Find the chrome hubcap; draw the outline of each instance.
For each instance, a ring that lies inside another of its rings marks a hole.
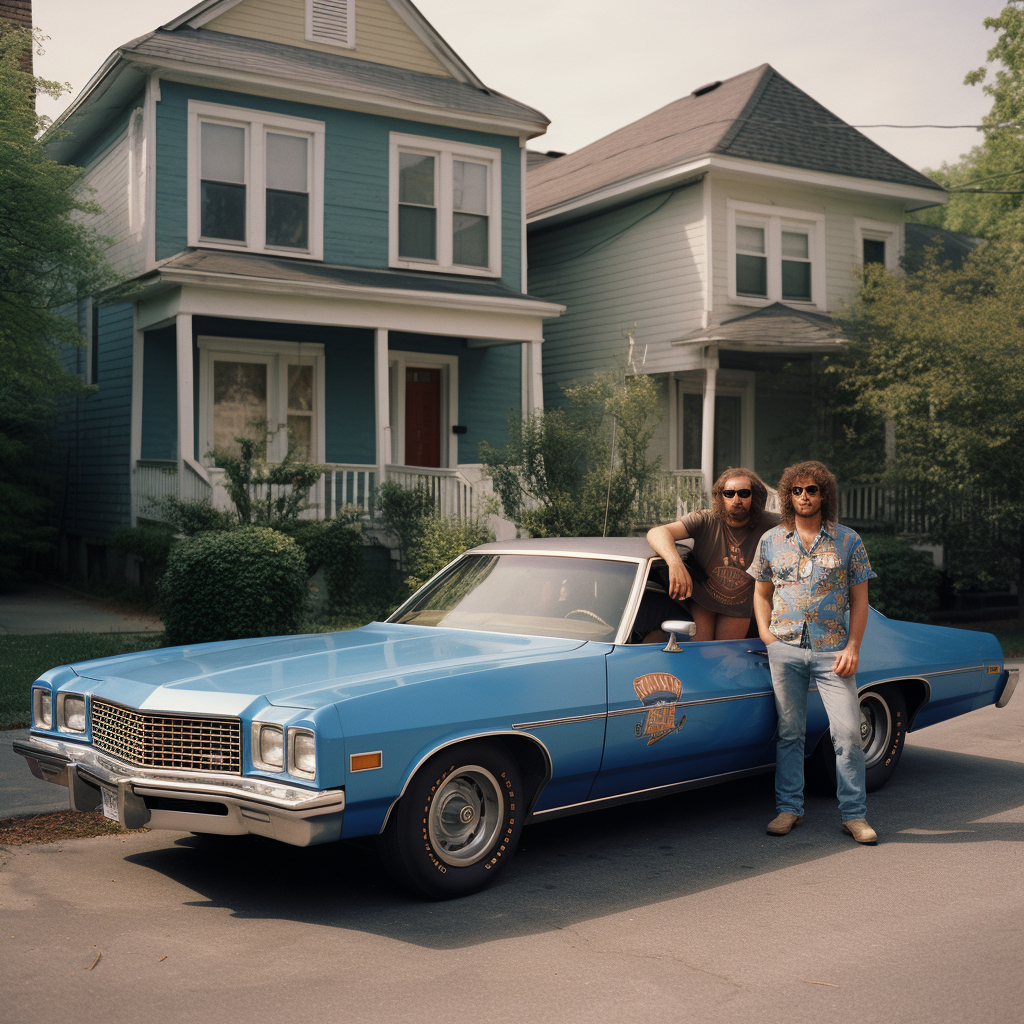
[[[892,723],[888,704],[877,693],[866,693],[861,698],[860,704],[861,718],[860,735],[865,758],[865,767],[870,768],[881,761],[888,749],[892,732]]]
[[[472,765],[459,769],[446,780],[431,802],[428,818],[428,830],[431,843],[439,858],[447,864],[465,867],[477,862],[489,852],[504,815],[504,800],[498,782],[490,772],[480,766]]]

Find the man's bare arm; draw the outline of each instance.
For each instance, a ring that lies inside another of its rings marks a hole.
[[[689,538],[689,534],[681,522],[675,522],[655,527],[648,531],[647,540],[656,553],[664,559],[669,571],[669,597],[680,601],[689,598],[692,593],[692,578],[684,565],[676,547],[676,541]]]
[[[857,670],[859,663],[859,651],[867,623],[869,603],[868,594],[868,580],[851,587],[849,591],[850,617],[847,645],[843,650],[838,652],[832,668],[839,676],[844,678],[854,674]]]
[[[766,645],[776,642],[777,637],[770,632],[774,586],[773,582],[756,580],[754,588],[753,603],[754,612],[758,627],[759,636]]]

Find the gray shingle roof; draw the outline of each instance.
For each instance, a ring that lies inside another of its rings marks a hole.
[[[712,341],[726,348],[743,348],[784,347],[791,350],[804,349],[810,351],[833,347],[846,341],[830,316],[796,309],[777,302],[770,305],[688,334],[680,340],[687,342]]]
[[[302,260],[217,250],[196,249],[187,251],[163,264],[160,269],[194,271],[229,277],[237,276],[294,283],[298,286],[341,285],[476,296],[495,298],[544,301],[506,287],[499,282],[425,272],[421,273],[392,270],[372,270],[319,263]]]
[[[121,48],[123,53],[140,58],[148,57],[247,73],[265,74],[277,78],[330,88],[347,88],[449,110],[529,121],[543,126],[550,122],[542,113],[492,90],[482,90],[456,80],[371,62],[342,54],[326,53],[204,29],[182,27],[172,31],[160,29],[131,41]]]
[[[770,67],[766,63],[698,95],[688,95],[579,150],[529,172],[528,204],[530,216],[587,194],[648,173],[681,165],[698,157],[715,154],[938,190],[942,187],[898,159],[837,117]]]

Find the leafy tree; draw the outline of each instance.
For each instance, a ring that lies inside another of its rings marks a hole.
[[[1024,72],[1024,0],[1011,0],[996,17],[985,18],[984,25],[1000,34],[987,55],[988,66],[983,66],[968,73],[964,81],[967,85],[982,85],[983,91],[992,98],[992,107],[983,119],[984,140],[956,163],[943,165],[927,174],[952,192],[949,204],[914,214],[916,221],[945,227],[968,235],[1024,242]]]
[[[35,92],[58,96],[66,87],[31,76],[20,68],[21,57],[34,43],[32,32],[0,21],[0,366],[0,508],[0,585],[10,585],[22,577],[28,556],[52,551],[55,530],[50,519],[51,504],[47,498],[46,453],[53,451],[53,430],[60,398],[90,390],[60,365],[61,346],[83,343],[77,324],[61,313],[68,303],[103,292],[119,282],[104,256],[109,241],[97,235],[82,217],[101,211],[88,197],[81,168],[60,165],[45,155],[45,139],[37,138],[49,122],[34,112]]]
[[[876,425],[890,419],[895,426],[896,458],[884,467],[877,478],[893,487],[913,487],[925,505],[934,538],[959,552],[982,546],[993,560],[1007,554],[1017,558],[1019,608],[1024,618],[1024,488],[1024,267],[1016,244],[990,243],[973,253],[959,270],[940,266],[932,256],[916,274],[892,275],[877,267],[869,268],[858,300],[840,319],[852,343],[846,359],[834,365],[851,410]],[[855,446],[859,440],[855,433],[848,440]]]
[[[663,518],[666,514],[655,492],[660,472],[660,457],[650,461],[647,450],[655,429],[656,387],[652,377],[611,372],[597,375],[593,381],[564,389],[570,404],[565,408],[551,408],[538,415],[511,419],[509,443],[501,450],[482,441],[479,455],[491,475],[507,516],[535,536],[627,535],[640,526]]]

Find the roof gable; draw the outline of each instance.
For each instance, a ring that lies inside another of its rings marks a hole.
[[[315,0],[324,4],[324,10],[343,14],[350,9],[354,15],[352,45],[338,44],[307,38],[307,8],[311,0],[205,0],[162,27],[171,31],[182,27],[204,28],[229,34],[326,53],[343,53],[351,57],[442,77],[449,77],[481,87],[480,81],[408,0]]]
[[[531,216],[603,189],[712,155],[720,155],[841,175],[941,190],[940,186],[881,148],[784,78],[766,63],[745,73],[695,91],[577,151],[538,167],[529,173],[529,204]]]

